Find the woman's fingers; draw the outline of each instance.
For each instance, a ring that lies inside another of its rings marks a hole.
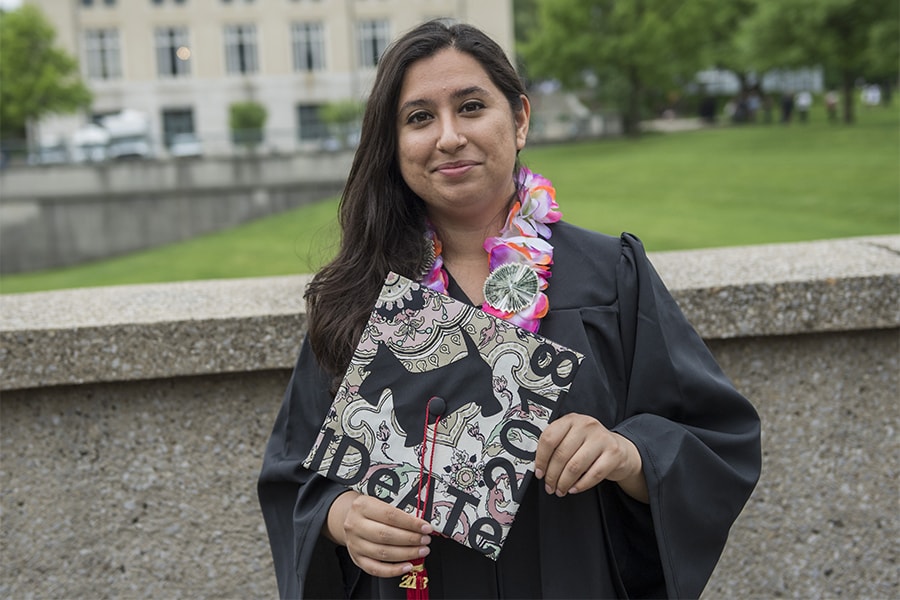
[[[399,509],[374,498],[359,495],[354,501],[344,522],[344,529],[347,549],[355,563],[366,572],[377,577],[394,577],[409,571],[411,567],[410,561],[426,556],[429,552],[430,534],[433,530],[430,524]]]
[[[354,541],[353,549],[358,555],[367,557],[378,562],[395,563],[405,561],[411,561],[426,556],[429,552],[428,546],[424,541],[418,544],[399,546],[377,543],[362,538]]]
[[[547,493],[563,496],[568,493],[576,493],[595,486],[617,468],[622,460],[621,452],[613,435],[597,420],[586,415],[568,414],[550,424],[540,437],[536,459],[536,476],[543,477]]]
[[[388,563],[376,561],[364,556],[358,556],[351,552],[351,557],[356,565],[370,575],[381,578],[387,578],[398,577],[411,571],[413,565],[409,562],[401,563]]]
[[[361,495],[354,499],[352,508],[348,516],[346,525],[355,526],[361,526],[371,540],[400,545],[412,545],[418,543],[419,539],[430,534],[433,530],[432,526],[422,519],[414,516],[373,497]]]
[[[606,447],[594,460],[590,467],[581,474],[575,481],[570,483],[568,480],[559,482],[557,487],[561,490],[566,490],[566,493],[579,493],[595,486],[605,479],[611,479],[610,475],[615,469],[618,463],[619,459],[612,454],[616,454],[611,448]]]

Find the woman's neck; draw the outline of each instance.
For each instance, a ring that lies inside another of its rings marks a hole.
[[[443,248],[444,262],[465,261],[471,260],[478,257],[488,258],[483,247],[486,238],[498,235],[505,224],[509,210],[509,206],[505,205],[489,217],[480,216],[470,219],[461,219],[438,214],[429,215],[432,224],[435,228]]]
[[[453,221],[438,221],[433,223],[442,245],[442,255],[444,267],[471,301],[480,306],[484,302],[483,291],[484,281],[490,273],[488,255],[484,248],[485,238],[498,235],[506,220],[508,209],[504,210],[485,222],[465,223]]]

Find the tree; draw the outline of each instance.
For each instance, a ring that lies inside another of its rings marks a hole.
[[[750,73],[755,71],[755,64],[745,39],[740,33],[742,24],[755,12],[757,4],[755,0],[729,0],[720,3],[708,14],[707,21],[709,40],[703,51],[706,65],[733,72],[739,80],[742,92],[747,90]]]
[[[900,7],[896,0],[757,0],[758,8],[755,15],[745,24],[754,52],[764,68],[822,65],[826,72],[826,77],[840,82],[843,93],[843,116],[846,123],[853,123],[854,90],[857,79],[896,78],[897,61],[900,54]]]
[[[267,111],[263,105],[253,101],[232,103],[229,108],[229,125],[232,132],[232,139],[234,143],[242,145],[251,150],[263,140],[263,129],[267,116]]]
[[[0,137],[22,139],[27,137],[28,125],[47,115],[57,113],[70,113],[89,106],[93,96],[81,80],[77,61],[63,50],[55,46],[55,31],[37,7],[26,5],[9,12],[0,11]]]
[[[363,114],[364,106],[361,102],[350,100],[338,101],[328,103],[322,106],[319,111],[319,116],[322,122],[326,124],[331,132],[340,142],[343,147],[349,147],[351,144],[352,130],[353,126],[357,124]]]
[[[873,24],[869,29],[867,55],[863,61],[866,66],[865,76],[872,79],[882,79],[893,84],[897,84],[898,72],[898,58],[900,58],[900,13],[900,5],[894,2],[891,6],[892,14],[888,14],[880,21]]]
[[[513,0],[513,17],[514,33],[516,48],[519,49],[528,44],[533,36],[540,29],[534,25],[538,22],[538,11],[537,0]],[[521,63],[521,58],[517,52],[515,65],[518,71],[525,81],[529,80],[529,76],[525,65]]]
[[[600,98],[612,102],[622,110],[625,133],[637,134],[648,91],[672,89],[690,79],[703,64],[703,50],[712,33],[708,17],[720,4],[714,0],[537,0],[537,22],[542,25],[519,46],[528,73],[533,77],[556,78],[569,88],[582,88],[596,81]]]

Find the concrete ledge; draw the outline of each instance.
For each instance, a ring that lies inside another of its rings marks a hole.
[[[651,258],[686,314],[703,337],[707,339],[888,328],[900,324],[900,236],[873,236],[823,241],[656,253]]]
[[[259,465],[305,326],[302,297],[304,276],[106,288],[0,297],[0,549],[0,598],[91,598],[100,595],[121,598],[265,598],[277,596],[270,552],[255,494]],[[900,494],[900,449],[895,438],[900,425],[900,301],[900,236],[655,254],[651,257],[727,374],[761,413],[763,437],[763,471],[759,485],[730,533],[728,544],[702,599],[738,598],[900,598],[897,498]]]
[[[203,375],[292,367],[305,324],[303,292],[309,276],[277,277],[114,287],[0,296],[0,389],[22,389],[52,385],[139,380],[186,375]],[[889,328],[900,325],[900,236],[882,236],[818,242],[656,253],[650,256],[692,323],[704,338],[711,339]]]
[[[1,296],[0,306],[0,389],[41,387],[52,385],[137,380],[187,375],[253,371],[292,366],[305,325],[302,295],[308,277],[298,276],[91,288],[54,292]]]

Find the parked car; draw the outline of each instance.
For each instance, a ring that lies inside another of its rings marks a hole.
[[[201,141],[192,133],[179,133],[172,136],[169,148],[169,152],[171,156],[180,158],[185,157],[197,157],[202,156],[203,150]]]

